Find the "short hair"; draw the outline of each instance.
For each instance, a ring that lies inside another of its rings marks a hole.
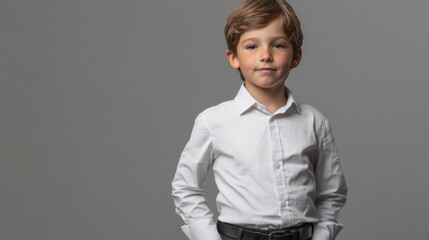
[[[243,33],[250,30],[262,28],[266,26],[272,21],[279,16],[281,16],[282,24],[285,34],[289,39],[293,49],[294,55],[302,45],[303,41],[303,34],[301,29],[300,22],[293,9],[285,0],[246,0],[231,12],[227,20],[224,31],[228,49],[234,53],[236,53],[238,43],[240,38]]]

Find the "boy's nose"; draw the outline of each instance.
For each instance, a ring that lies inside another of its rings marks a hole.
[[[265,48],[261,50],[260,61],[263,62],[270,62],[274,59],[272,59],[272,54],[270,49]]]

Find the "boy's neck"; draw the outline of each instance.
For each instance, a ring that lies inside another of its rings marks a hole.
[[[274,113],[275,112],[280,108],[286,105],[287,101],[287,97],[285,91],[285,87],[283,84],[272,88],[260,88],[247,83],[247,86],[244,82],[244,84],[247,90],[254,99],[265,106],[270,113]]]

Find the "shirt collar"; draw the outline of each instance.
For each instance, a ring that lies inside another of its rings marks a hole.
[[[257,102],[250,94],[245,87],[244,84],[242,84],[234,100],[236,102],[237,110],[238,114],[241,115],[243,114],[252,107],[256,107],[258,105],[264,106],[263,105]],[[291,108],[295,109],[298,114],[300,111],[299,107],[293,96],[292,92],[286,87],[285,86],[285,91],[288,97],[288,99],[286,105],[280,108],[276,113],[284,113],[290,109]]]

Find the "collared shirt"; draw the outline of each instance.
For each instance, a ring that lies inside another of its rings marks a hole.
[[[186,224],[181,228],[190,240],[220,240],[212,213],[206,204],[202,183],[212,167],[219,193],[216,200],[220,221],[260,229],[278,229],[305,223],[314,223],[313,240],[323,240],[334,239],[343,226],[337,220],[337,216],[346,201],[347,188],[328,121],[322,114],[313,107],[295,102],[291,92],[286,87],[287,104],[272,114],[262,104],[258,103],[242,85],[235,99],[207,109],[197,116],[190,138],[181,155],[172,185],[173,189],[172,193],[177,212]]]

